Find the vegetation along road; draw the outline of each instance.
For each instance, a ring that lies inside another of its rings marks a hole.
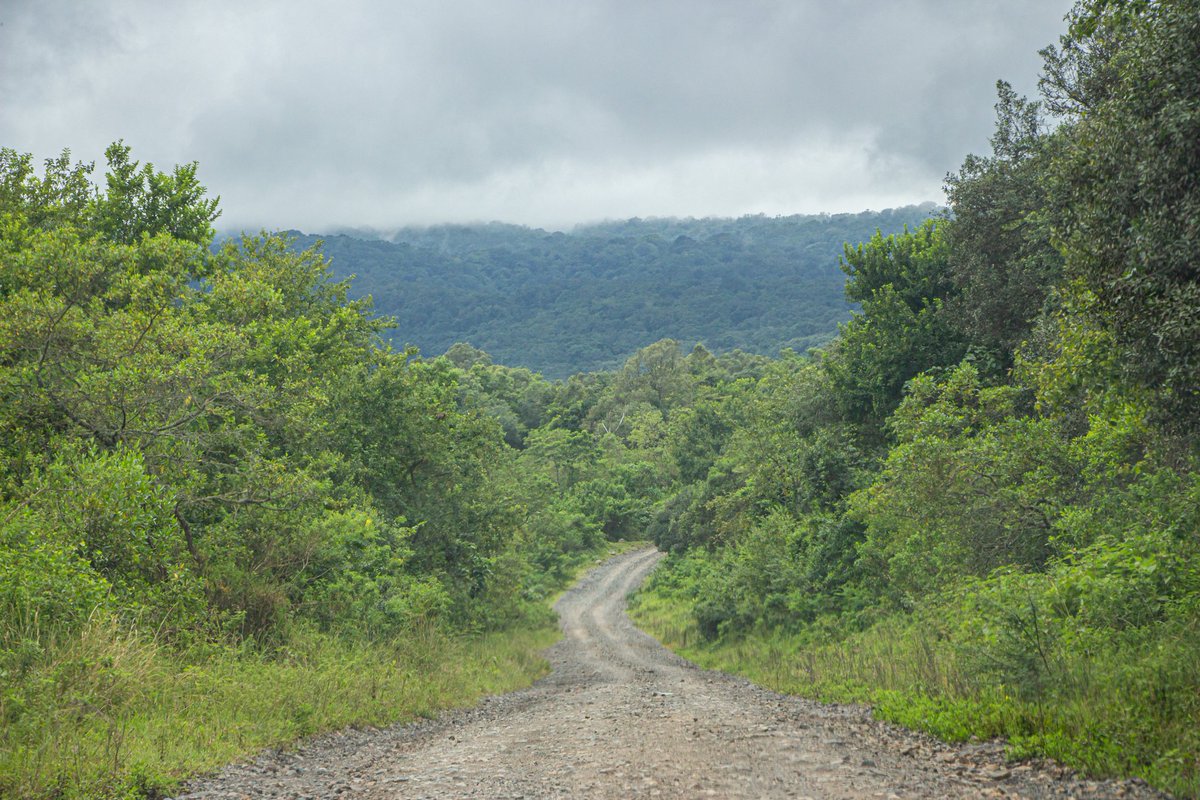
[[[554,673],[528,690],[491,698],[479,707],[431,721],[381,730],[351,731],[319,738],[293,752],[271,753],[191,785],[184,797],[194,800],[237,798],[405,798],[710,797],[734,798],[987,797],[1160,797],[1144,784],[1084,781],[1049,763],[1007,765],[997,744],[953,746],[871,719],[866,708],[820,704],[772,693],[725,674],[698,669],[635,628],[624,613],[625,599],[657,565],[660,553],[644,548],[613,558],[584,578],[556,604],[566,636],[548,652]]]

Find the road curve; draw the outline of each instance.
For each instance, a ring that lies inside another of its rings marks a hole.
[[[376,731],[349,731],[317,738],[294,752],[269,754],[190,785],[188,800],[283,798],[384,800],[394,798],[731,798],[1160,797],[1141,784],[1085,782],[1052,765],[1005,765],[999,745],[951,746],[871,719],[866,708],[825,705],[778,695],[721,673],[701,670],[670,652],[633,626],[624,612],[626,598],[654,568],[662,555],[651,548],[616,556],[586,576],[556,604],[565,637],[547,652],[553,673],[527,690],[489,699],[476,708],[431,721]]]

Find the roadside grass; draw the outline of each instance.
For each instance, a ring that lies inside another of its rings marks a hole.
[[[630,612],[636,624],[672,649],[701,666],[736,674],[774,690],[827,702],[870,704],[876,717],[930,733],[948,741],[1006,738],[1011,759],[1045,756],[1095,777],[1138,777],[1180,798],[1200,798],[1200,632],[1195,621],[1150,635],[1075,642],[1055,651],[1038,683],[998,680],[994,671],[981,670],[980,654],[958,636],[964,620],[946,614],[887,618],[864,631],[843,636],[819,632],[816,627],[793,633],[757,630],[712,642],[704,641],[691,614],[690,598],[662,593],[653,587],[634,596]]]
[[[561,637],[553,614],[546,610],[516,628],[470,636],[452,636],[436,630],[417,630],[391,641],[371,641],[301,630],[292,633],[285,647],[268,654],[254,649],[210,645],[183,651],[159,644],[109,618],[94,618],[81,634],[30,653],[18,675],[0,674],[0,797],[27,800],[136,800],[166,796],[187,778],[266,749],[287,746],[314,734],[349,727],[378,727],[434,715],[445,710],[473,705],[483,696],[521,689],[548,673],[548,665],[540,653]],[[624,552],[643,543],[607,543],[571,568],[575,580],[611,551]]]
[[[472,704],[484,695],[518,689],[546,674],[547,664],[537,653],[557,639],[553,627],[500,632],[462,640],[429,631],[386,643],[361,643],[314,633],[298,635],[286,652],[270,656],[222,648],[192,659],[118,629],[110,622],[96,622],[77,640],[65,646],[0,699],[0,796],[16,798],[136,798],[164,796],[182,779],[266,748],[279,747],[319,732],[346,727],[381,726]]]

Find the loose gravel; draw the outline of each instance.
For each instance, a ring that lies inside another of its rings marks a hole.
[[[662,555],[647,548],[617,556],[591,572],[556,604],[565,637],[547,652],[553,673],[527,690],[489,698],[479,706],[434,720],[376,730],[350,730],[314,738],[294,750],[269,753],[189,784],[180,800],[284,798],[312,800],[411,798],[1128,798],[1165,798],[1139,781],[1103,782],[1085,780],[1050,762],[1006,763],[1000,743],[955,746],[873,719],[866,707],[822,704],[770,692],[735,677],[696,668],[635,628],[624,613],[626,596],[643,582]]]

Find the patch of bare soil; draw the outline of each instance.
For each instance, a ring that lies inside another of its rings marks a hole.
[[[589,574],[557,603],[565,636],[548,653],[554,672],[528,690],[490,698],[477,707],[432,721],[380,730],[350,731],[320,737],[291,752],[270,753],[191,784],[183,798],[206,800],[241,798],[362,798],[704,798],[1163,798],[1140,782],[1088,782],[1051,763],[1006,764],[1000,744],[954,746],[872,719],[867,708],[821,704],[770,692],[728,675],[702,670],[671,653],[632,625],[624,612],[625,599],[655,567],[662,554],[648,548],[618,556]]]

